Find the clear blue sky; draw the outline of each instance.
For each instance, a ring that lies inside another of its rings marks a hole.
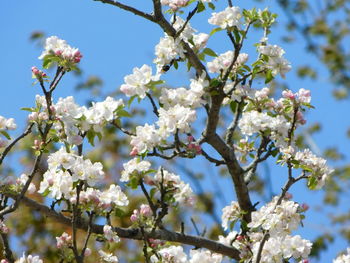
[[[0,88],[2,100],[0,104],[0,115],[15,118],[19,127],[19,132],[23,129],[26,118],[27,112],[20,111],[20,107],[29,107],[33,105],[35,95],[40,92],[39,87],[31,85],[32,81],[30,68],[34,65],[40,66],[41,62],[37,58],[41,52],[40,48],[29,41],[29,37],[32,32],[37,30],[45,32],[48,36],[55,35],[66,40],[71,45],[80,49],[84,56],[81,63],[84,74],[80,77],[65,76],[55,95],[56,98],[72,95],[81,103],[85,102],[86,94],[73,92],[75,85],[89,75],[97,75],[103,79],[105,92],[114,90],[122,84],[124,76],[131,73],[133,67],[152,63],[154,48],[162,34],[161,30],[156,26],[145,20],[110,6],[89,0],[62,0],[58,1],[46,0],[2,0],[0,4],[0,49],[2,53],[0,64]],[[321,65],[316,65],[323,77],[318,82],[298,79],[295,72],[288,73],[286,80],[294,90],[301,88],[311,89],[313,97],[313,105],[317,107],[307,117],[309,123],[320,122],[324,124],[322,133],[317,135],[313,138],[321,150],[328,146],[337,145],[342,152],[346,153],[350,147],[349,141],[345,137],[345,128],[350,126],[350,118],[344,118],[344,114],[349,112],[349,101],[335,102],[331,96],[331,85],[327,78],[327,73]],[[291,45],[282,44],[279,38],[282,34],[283,26],[276,27],[276,34],[270,38],[271,44],[281,44],[286,51],[286,56],[294,66],[303,65],[305,61],[318,64],[314,57],[304,52],[301,45],[302,39]],[[292,191],[296,200],[301,202],[306,201],[314,205],[322,205],[322,192],[308,192],[301,186]],[[310,211],[310,219],[305,221],[304,238],[312,238],[323,228],[317,223],[325,220]],[[194,21],[194,27],[204,32],[209,33],[211,29],[205,22],[210,15],[201,13]],[[183,72],[169,73],[172,85],[186,85],[187,74]],[[326,255],[323,262],[330,262],[339,249],[345,248],[346,244],[340,240]],[[284,177],[277,175],[285,173],[278,169],[272,169],[274,191],[277,192],[283,180],[274,179]],[[225,51],[228,46],[224,41],[218,41],[210,40],[209,47],[219,52]],[[126,1],[130,5],[134,4],[146,10],[150,7],[150,0]],[[282,24],[285,19],[273,1],[267,1],[272,11],[280,14],[279,20]],[[242,7],[253,6],[254,1],[234,1]],[[252,51],[252,46],[246,50]],[[228,200],[231,195],[227,194]]]

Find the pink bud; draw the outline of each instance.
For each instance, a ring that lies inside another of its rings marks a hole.
[[[151,209],[149,205],[142,204],[140,207],[140,214],[146,217],[150,217],[152,214],[152,213]]]
[[[153,180],[150,176],[145,176],[144,178],[144,182],[149,185],[155,185],[154,181]]]
[[[28,193],[31,194],[35,193],[36,191],[36,186],[32,183],[31,182],[28,188]]]
[[[303,115],[302,112],[298,111],[296,117],[297,121],[303,125],[306,123],[306,120],[305,120]]]
[[[138,153],[138,151],[136,147],[134,147],[130,153],[130,156],[136,156]]]
[[[50,107],[51,113],[55,113],[56,111],[55,107],[52,105]]]
[[[32,73],[35,75],[39,75],[40,74],[40,70],[36,67],[34,65],[31,69]]]
[[[138,218],[137,217],[135,214],[132,214],[130,218],[131,222],[136,222]]]
[[[309,263],[309,260],[308,259],[304,259],[303,261],[302,259],[302,263]]]
[[[200,145],[195,145],[195,148],[194,149],[196,150],[196,154],[202,154],[202,150]]]
[[[9,263],[9,261],[5,259],[2,259],[0,263]]]
[[[37,149],[39,147],[40,143],[40,141],[36,139],[34,141],[34,145]]]
[[[301,208],[304,210],[302,211],[307,211],[309,209],[309,205],[305,203],[304,202],[301,206]]]
[[[294,196],[290,193],[288,191],[285,195],[285,198],[288,199],[292,199],[293,197]]]
[[[83,142],[83,138],[81,136],[77,135],[76,135],[72,137],[71,140],[72,144],[77,145],[81,145]]]
[[[285,90],[282,92],[282,96],[285,98],[287,98],[293,100],[295,99],[295,94],[291,93],[293,92],[289,90]]]
[[[30,121],[34,121],[38,119],[38,113],[37,112],[33,112],[28,115],[28,120]]]
[[[58,56],[61,56],[62,55],[62,51],[60,50],[58,50],[54,53]]]
[[[190,143],[194,141],[194,137],[191,135],[187,137],[187,141]]]
[[[236,239],[237,241],[241,241],[244,240],[244,236],[240,235],[238,235]]]
[[[79,63],[82,57],[82,55],[78,49],[73,55],[73,60],[75,63]]]
[[[87,248],[86,249],[84,253],[84,256],[88,256],[87,257],[91,255],[91,249]]]
[[[138,219],[138,210],[135,209],[133,212],[133,213],[130,218],[130,219],[132,222],[136,222]]]
[[[0,138],[0,148],[2,148],[6,147],[8,142],[7,141]]]

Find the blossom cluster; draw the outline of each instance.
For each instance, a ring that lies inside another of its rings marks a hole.
[[[67,199],[74,203],[76,202],[76,197],[74,189],[74,183],[78,181],[85,181],[87,185],[94,186],[104,179],[104,174],[102,164],[98,162],[93,163],[88,159],[84,159],[76,154],[67,152],[65,148],[62,148],[48,157],[48,169],[43,176],[43,180],[40,184],[39,194],[40,193],[59,200],[63,198]],[[115,206],[124,206],[128,204],[127,198],[118,185],[111,184],[108,190],[101,192],[100,190],[89,187],[80,193],[80,199],[81,203],[90,207],[106,209]]]
[[[45,49],[39,57],[39,59],[41,59],[45,60],[45,57],[49,56],[53,56],[64,60],[71,63],[79,63],[82,57],[82,55],[79,49],[71,47],[65,40],[60,39],[56,36],[52,36],[46,39],[44,47]]]
[[[349,263],[350,261],[350,248],[348,248],[347,251],[347,253],[339,255],[334,261],[333,259],[333,263]]]
[[[283,262],[283,260],[293,258],[297,260],[306,259],[310,253],[312,245],[310,241],[302,239],[299,235],[291,236],[291,232],[297,229],[300,224],[303,217],[302,213],[306,210],[306,206],[300,206],[298,203],[285,199],[279,201],[280,197],[274,197],[272,201],[259,209],[252,213],[252,219],[248,226],[251,229],[244,235],[240,235],[235,231],[230,232],[226,237],[220,236],[219,242],[234,247],[240,251],[240,255],[244,262],[254,262],[261,249],[261,262]],[[223,209],[223,225],[227,225],[227,222],[234,220],[239,217],[240,209],[234,210],[237,206],[234,201],[231,205]]]
[[[212,61],[207,63],[207,65],[209,72],[213,73],[217,73],[226,72],[230,66],[232,64],[235,57],[234,52],[230,50],[222,54],[221,54]],[[240,53],[236,59],[235,63],[232,68],[232,72],[233,71],[237,70],[238,67],[243,65],[247,62],[249,57],[248,54],[244,53]]]
[[[165,247],[161,249],[157,252],[160,257],[160,259],[155,255],[151,256],[151,262],[154,263],[164,262],[165,263],[218,263],[222,262],[223,257],[219,254],[213,253],[208,250],[203,249],[195,250],[190,250],[190,256],[189,260],[188,257],[181,246],[168,246],[170,247]]]
[[[126,182],[136,180],[136,184],[141,180],[139,179],[144,179],[145,183],[151,186],[155,186],[159,191],[162,189],[167,189],[167,192],[173,196],[175,202],[180,203],[191,204],[194,200],[193,192],[189,184],[184,183],[179,176],[168,171],[160,167],[153,177],[149,175],[155,171],[150,169],[151,165],[147,160],[140,161],[139,158],[135,158],[130,161],[124,165],[124,169],[122,173],[121,181]]]
[[[233,223],[240,219],[242,215],[242,212],[237,201],[232,201],[230,205],[223,208],[222,211],[222,228],[223,226],[224,230],[227,230],[229,226],[229,222],[231,222]]]
[[[144,124],[146,125],[136,127],[136,132],[135,136],[132,136],[130,144],[133,146],[132,153],[135,154],[141,154],[154,148],[162,144],[171,134],[175,134],[177,131],[185,133],[191,133],[190,124],[196,120],[196,113],[195,108],[199,107],[203,101],[201,97],[205,94],[205,89],[209,84],[204,74],[197,79],[191,79],[190,89],[181,88],[173,89],[163,89],[160,99],[162,106],[158,111],[159,115],[159,119],[156,123],[159,128],[154,125]]]
[[[124,77],[125,84],[123,84],[119,89],[129,97],[135,96],[135,95],[142,99],[146,96],[146,93],[149,89],[149,85],[152,81],[156,81],[160,77],[154,76],[152,76],[152,69],[149,65],[144,65],[140,68],[135,67],[133,70],[133,74],[128,75]]]
[[[312,177],[315,181],[315,185],[311,185],[311,188],[315,189],[319,189],[324,186],[326,178],[334,171],[326,165],[326,160],[322,158],[318,157],[312,153],[309,149],[305,149],[304,151],[300,152],[300,151],[295,154],[294,160],[298,161],[300,165],[296,165],[296,167],[300,167],[299,166],[311,174],[311,179]],[[311,180],[309,180],[310,184]]]
[[[166,34],[161,38],[159,43],[155,46],[155,53],[156,57],[153,62],[157,65],[157,73],[163,73],[163,66],[171,64],[176,60],[183,60],[185,57],[185,52],[183,48],[182,41],[185,42],[197,52],[199,52],[204,49],[209,38],[209,35],[204,33],[195,34],[196,30],[190,26],[190,22],[185,25],[185,21],[181,17],[177,16],[175,21],[173,21],[173,26],[176,31],[182,30],[180,36],[176,38],[174,38]]]
[[[231,29],[234,27],[240,28],[241,24],[242,26],[242,22],[241,20],[243,16],[242,16],[240,8],[236,6],[232,6],[234,7],[227,7],[224,11],[212,14],[211,18],[208,19],[209,24],[216,25],[222,28],[223,29]]]
[[[265,69],[270,69],[273,76],[275,76],[279,74],[283,77],[285,77],[285,74],[291,70],[291,66],[289,61],[283,57],[283,56],[285,52],[282,48],[276,45],[267,45],[264,43],[258,46],[258,52],[262,55],[266,56],[267,57],[267,61],[264,65]]]
[[[65,98],[61,98],[54,104],[50,108],[51,113],[54,117],[55,120],[54,125],[54,129],[61,132],[61,138],[65,138],[68,143],[78,145],[82,143],[83,139],[80,132],[86,132],[91,131],[97,133],[101,133],[105,125],[118,117],[118,111],[123,109],[124,105],[122,99],[116,100],[111,97],[107,97],[104,101],[95,103],[93,102],[91,107],[87,108],[84,106],[79,106],[71,95]],[[47,104],[44,96],[37,95],[36,102],[37,108],[28,117],[30,121],[38,122],[39,124],[49,118],[47,111]]]
[[[42,261],[39,256],[34,256],[30,255],[26,256],[24,253],[21,258],[14,263],[43,263],[43,259]]]
[[[8,130],[12,130],[16,129],[17,126],[13,118],[6,119],[5,117],[1,116],[0,117],[0,134],[1,134],[6,138],[1,138],[0,136],[0,149],[7,146],[8,142],[8,141],[10,138],[8,134],[7,133]]]

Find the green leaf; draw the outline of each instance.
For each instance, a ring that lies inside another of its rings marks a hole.
[[[36,110],[32,108],[28,108],[24,107],[25,108],[21,108],[21,110],[32,112],[35,112]]]
[[[205,48],[203,51],[204,54],[214,57],[218,57],[218,56],[213,50],[209,48]]]
[[[114,208],[114,215],[118,217],[124,217],[125,215],[125,213],[122,209],[118,208]]]
[[[48,195],[50,192],[51,191],[47,188],[41,195],[44,197],[48,196]]]
[[[215,10],[216,7],[215,6],[213,3],[208,3],[209,8],[212,8],[210,9]]]
[[[230,104],[230,108],[233,113],[235,113],[237,108],[238,103],[236,101],[232,101]]]
[[[156,189],[155,187],[150,190],[150,196],[152,200],[154,196],[157,191],[157,187]]]
[[[175,59],[173,63],[175,69],[178,69],[178,63]]]
[[[117,113],[118,117],[132,117],[132,115],[126,111],[124,110],[119,110]]]
[[[274,77],[272,73],[272,70],[268,70],[266,73],[265,78],[265,84],[269,83],[270,82],[274,79]]]
[[[218,27],[219,28],[215,28],[212,30],[211,31],[209,35],[211,36],[216,33],[223,30],[222,28]]]
[[[197,13],[199,13],[205,10],[206,9],[204,4],[202,2],[198,2],[197,9]]]
[[[147,85],[154,86],[159,85],[164,83],[164,81],[162,80],[158,80],[156,81],[149,81],[151,82]]]
[[[314,170],[309,167],[305,165],[300,165],[300,169],[301,167],[304,171],[311,172],[312,174],[313,171]]]
[[[136,95],[133,96],[129,99],[127,105],[129,109],[130,107],[130,106],[135,98],[138,96]]]
[[[314,190],[316,189],[317,183],[318,183],[316,178],[314,177],[309,177],[308,183],[307,185],[309,189]]]
[[[89,141],[90,145],[94,146],[94,142],[95,132],[94,132],[91,130],[90,129],[87,133],[88,143]]]
[[[1,131],[0,132],[3,136],[5,136],[9,141],[11,138],[7,132],[3,130]]]
[[[139,181],[138,177],[135,176],[131,178],[128,184],[128,186],[132,189],[137,189]]]
[[[236,28],[233,32],[234,34],[236,43],[240,43],[241,37],[238,30]]]
[[[219,86],[221,82],[217,79],[216,80],[215,78],[211,80],[210,83],[210,87],[214,88],[215,87]]]

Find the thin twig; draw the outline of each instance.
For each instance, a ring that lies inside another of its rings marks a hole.
[[[159,114],[158,109],[155,103],[155,102],[152,97],[150,93],[146,93],[146,94],[150,101],[152,105],[154,114],[158,117],[159,117]]]
[[[132,7],[121,3],[117,1],[107,0],[93,0],[96,1],[101,2],[105,4],[109,4],[120,8],[127,11],[134,13],[134,14],[142,17],[150,21],[154,22],[154,17],[151,15],[136,9]]]
[[[16,143],[25,137],[29,134],[31,133],[32,128],[34,124],[35,123],[31,123],[23,133],[9,144],[4,150],[2,154],[0,156],[0,165],[1,165],[4,159],[8,153]]]

